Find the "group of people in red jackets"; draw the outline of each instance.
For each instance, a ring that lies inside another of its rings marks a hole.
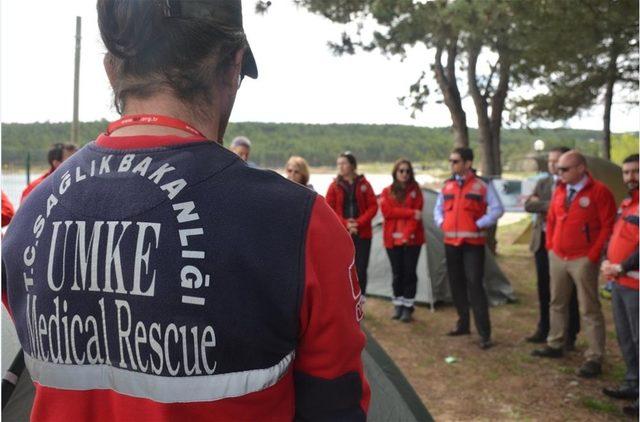
[[[391,263],[394,313],[393,318],[405,322],[411,322],[417,287],[417,276],[416,269],[421,247],[425,241],[422,220],[423,196],[420,188],[415,179],[411,162],[406,159],[400,159],[395,162],[392,172],[392,184],[384,189],[380,196],[380,206],[384,220],[384,245]],[[355,247],[355,264],[363,299],[366,292],[367,282],[367,270],[371,246],[372,232],[372,221],[378,210],[378,202],[373,188],[363,175],[357,174],[357,160],[350,151],[340,154],[337,160],[338,175],[328,189],[326,196],[327,203],[335,211],[345,228],[349,231]]]

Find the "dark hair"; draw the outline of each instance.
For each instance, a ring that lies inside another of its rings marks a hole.
[[[558,146],[550,149],[549,152],[555,152],[563,154],[571,150],[571,149],[565,146]]]
[[[247,46],[244,31],[228,29],[211,17],[195,18],[168,17],[162,1],[121,0],[97,0],[98,22],[102,39],[108,51],[105,59],[113,74],[113,83],[116,110],[121,113],[128,97],[145,98],[165,87],[169,87],[180,100],[190,104],[211,103],[211,89],[221,80],[221,76],[232,64],[237,51]],[[241,2],[228,2],[233,7],[241,8]],[[179,6],[182,2],[171,2]]]
[[[467,161],[472,161],[474,160],[474,156],[473,151],[471,148],[467,147],[457,147],[453,149],[452,153],[454,153],[459,154],[462,160],[466,162]]]
[[[400,158],[395,162],[393,167],[392,174],[393,181],[391,187],[391,193],[394,198],[398,201],[403,202],[406,196],[407,191],[412,185],[416,184],[413,168],[411,163],[408,159],[404,158]],[[404,185],[398,181],[396,175],[399,167],[404,164],[408,165],[410,171],[409,175],[410,177],[408,182]]]
[[[47,154],[47,159],[50,166],[53,167],[53,162],[55,161],[62,162],[64,157],[63,156],[65,151],[71,152],[75,152],[77,150],[77,146],[72,143],[56,143],[51,146]]]
[[[631,155],[630,155],[624,159],[623,164],[628,163],[632,163],[640,161],[640,155],[638,154],[633,154]]]
[[[354,155],[349,151],[346,151],[340,154],[339,153],[339,158],[341,157],[346,158],[355,171],[356,167],[357,169],[357,161]]]

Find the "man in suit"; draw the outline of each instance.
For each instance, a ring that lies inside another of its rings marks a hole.
[[[525,339],[530,343],[545,343],[550,328],[549,315],[550,291],[549,258],[546,246],[546,219],[552,194],[558,181],[557,164],[561,155],[570,149],[562,146],[551,149],[548,154],[548,168],[549,176],[541,179],[537,183],[532,194],[525,202],[525,211],[535,214],[530,249],[534,254],[537,277],[537,285],[540,313],[538,324],[535,333]],[[565,350],[574,350],[576,337],[580,329],[580,321],[576,290],[573,289],[569,306],[569,320],[567,336],[565,343]]]

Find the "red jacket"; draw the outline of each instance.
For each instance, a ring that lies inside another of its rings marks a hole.
[[[363,175],[359,175],[355,180],[355,193],[359,214],[356,219],[358,227],[358,236],[363,239],[372,239],[372,234],[371,222],[378,210],[378,206],[376,196],[370,184]],[[326,200],[329,205],[336,213],[346,229],[348,220],[344,218],[344,211],[345,191],[339,184],[336,178],[329,187],[326,196]]]
[[[2,217],[1,222],[1,226],[3,227],[9,224],[15,213],[13,206],[6,194],[2,190],[1,195],[1,209],[2,209],[1,213]]]
[[[553,194],[547,218],[547,231],[546,244],[547,250],[553,251],[557,256],[565,260],[586,257],[593,263],[597,263],[599,259],[606,241],[611,235],[616,212],[615,201],[611,191],[602,183],[594,179],[587,173],[588,180],[585,186],[575,196],[567,210],[565,206],[565,199],[567,195],[567,189],[565,184],[559,183]]]
[[[465,243],[473,245],[485,245],[485,232],[477,227],[476,223],[487,211],[487,202],[486,198],[488,186],[483,180],[471,172],[464,180],[462,188],[456,179],[447,180],[442,190],[444,217],[442,228],[444,236],[444,243],[455,246],[459,246]]]
[[[608,247],[607,258],[612,264],[622,264],[634,255],[638,255],[639,237],[638,227],[639,223],[639,194],[638,190],[634,190],[631,197],[627,198],[622,202],[619,210],[618,217],[613,229],[613,233]],[[639,291],[638,268],[622,268],[626,271],[615,279],[619,284]]]
[[[50,169],[39,177],[31,182],[27,187],[23,190],[20,202],[23,203],[28,195],[46,178],[53,173],[54,169]]]
[[[422,210],[424,201],[420,187],[416,182],[413,186],[409,186],[404,201],[400,202],[391,194],[391,186],[385,188],[381,195],[381,210],[384,217],[384,246],[389,249],[399,245],[419,246],[425,242],[424,231],[422,220],[415,220],[415,210]]]

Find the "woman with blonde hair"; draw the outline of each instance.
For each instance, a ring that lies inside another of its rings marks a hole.
[[[313,186],[308,183],[310,178],[309,167],[307,161],[303,158],[299,156],[291,156],[287,162],[285,168],[286,173],[286,177],[290,180],[307,187],[313,190]]]

